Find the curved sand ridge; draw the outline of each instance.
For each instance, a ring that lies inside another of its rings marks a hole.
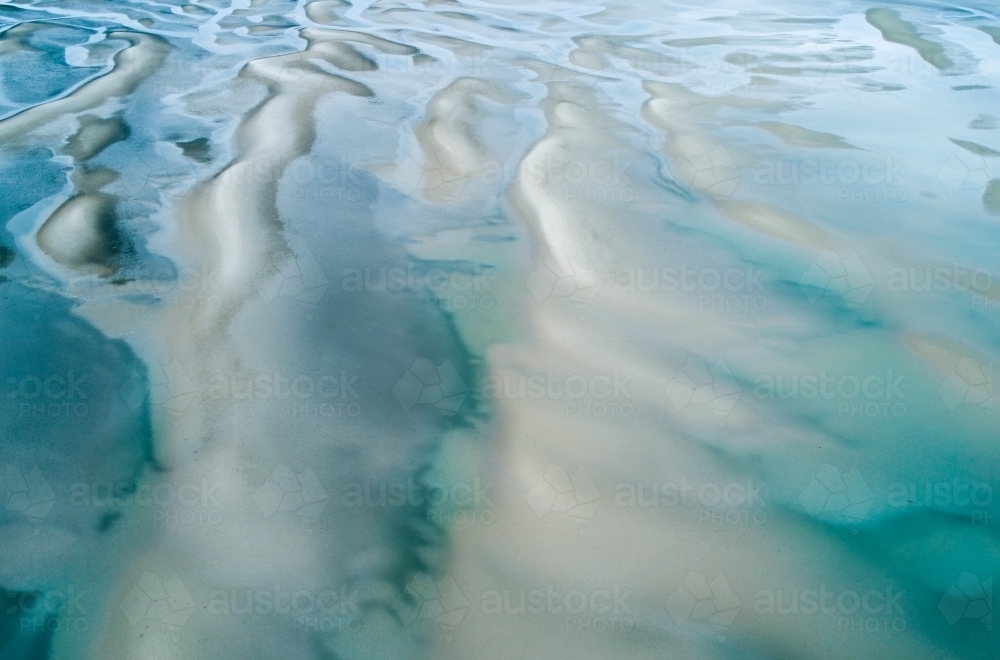
[[[472,77],[464,77],[458,79],[439,92],[427,103],[425,119],[413,129],[422,154],[422,167],[423,197],[436,202],[454,201],[482,191],[475,183],[487,178],[490,173],[489,168],[498,166],[497,156],[482,140],[481,133],[490,114],[483,106],[485,101],[509,104],[523,95],[501,83],[496,84]]]
[[[109,32],[108,38],[127,40],[131,45],[115,55],[113,68],[108,73],[85,84],[67,96],[28,108],[0,122],[0,141],[10,141],[22,136],[52,121],[68,115],[96,108],[109,99],[129,94],[144,79],[155,72],[162,63],[170,48],[166,41],[157,36],[130,32]]]
[[[309,151],[315,134],[311,112],[317,100],[324,94],[339,91],[361,97],[373,96],[373,92],[361,83],[323,71],[310,61],[313,56],[336,65],[340,58],[329,56],[323,31],[309,31],[310,46],[302,52],[252,61],[241,73],[241,77],[261,82],[270,89],[270,97],[242,121],[235,136],[236,160],[191,196],[185,221],[191,233],[203,235],[208,242],[198,254],[202,262],[213,271],[218,271],[218,282],[225,295],[224,309],[231,312],[253,288],[256,275],[285,248],[274,202],[280,177],[290,162]],[[203,327],[206,332],[216,328],[211,323]]]
[[[547,186],[550,171],[566,169],[574,159],[573,147],[586,141],[595,132],[594,120],[598,118],[591,109],[581,106],[570,93],[563,99],[559,91],[571,92],[555,85],[551,96],[546,103],[546,113],[549,129],[544,137],[536,143],[519,164],[517,180],[511,192],[512,204],[532,220],[531,226],[539,234],[539,243],[543,259],[547,255],[559,276],[570,276],[578,282],[578,291],[573,293],[573,299],[582,303],[591,303],[602,280],[588,254],[592,252],[586,224],[574,222],[577,218],[569,204],[561,203],[558,191],[554,196]],[[593,145],[599,149],[603,144]]]
[[[744,452],[795,452],[797,446],[824,441],[761,401],[734,411],[722,433],[713,417],[676,409],[664,393],[670,388],[666,375],[680,370],[686,353],[706,359],[726,345],[735,348],[736,371],[769,364],[769,357],[748,351],[756,333],[753,325],[737,326],[720,312],[695,309],[680,296],[664,296],[641,307],[599,283],[621,254],[639,253],[649,235],[629,231],[643,220],[627,207],[567,202],[565,181],[531,179],[530,169],[541,159],[591,163],[596,154],[618,153],[635,164],[630,184],[638,197],[652,192],[642,171],[648,159],[617,136],[622,127],[603,115],[599,105],[583,89],[553,83],[546,103],[549,129],[522,160],[511,201],[536,238],[537,253],[549,252],[582,291],[593,285],[593,296],[553,298],[529,305],[534,338],[523,344],[494,346],[488,354],[488,379],[509,388],[495,399],[496,525],[484,528],[453,528],[454,548],[449,574],[474,594],[501,593],[513,614],[471,608],[451,641],[438,647],[436,658],[505,658],[515,656],[595,658],[731,657],[709,628],[677,631],[663,606],[693,572],[713,580],[720,574],[736,594],[752,594],[763,579],[778,585],[823,585],[835,591],[854,583],[879,584],[894,580],[891,572],[854,554],[847,544],[816,535],[816,522],[779,506],[767,507],[767,526],[708,526],[683,506],[649,510],[619,505],[612,499],[616,483],[690,480],[694,483],[745,483],[761,477],[739,469]],[[791,655],[844,658],[870,657],[871,637],[865,630],[836,628],[820,618],[788,617],[776,622],[744,601],[740,624],[724,632],[727,639],[764,657]],[[610,629],[606,635],[583,635],[554,610],[535,616],[517,616],[518,594],[539,587],[560,593],[629,592],[631,601],[622,618],[641,622],[642,635],[638,638]],[[627,398],[601,402],[633,405],[640,415],[596,418],[570,411],[565,401],[523,396],[525,379],[540,375],[623,380]],[[578,520],[534,512],[524,499],[542,480],[560,469],[597,487],[599,504]],[[897,631],[887,644],[909,658],[951,657],[913,631]],[[765,211],[747,212],[763,232],[810,245],[815,239]],[[643,334],[641,327],[671,328],[666,336]],[[632,326],[614,322],[625,314],[645,321]],[[797,333],[795,320],[770,318]]]
[[[375,378],[381,368],[398,379],[395,350],[406,352],[408,365],[411,338],[390,323],[398,314],[413,315],[413,305],[397,311],[391,298],[366,300],[364,319],[377,318],[377,330],[340,318],[339,304],[329,301],[313,308],[327,320],[317,328],[311,327],[295,299],[262,300],[262,287],[281,280],[288,263],[301,264],[304,250],[315,250],[322,258],[359,249],[342,237],[356,234],[353,217],[340,217],[324,205],[311,211],[311,217],[285,219],[279,212],[279,186],[290,163],[312,151],[318,127],[312,112],[320,99],[339,93],[366,100],[374,95],[366,85],[325,70],[346,65],[336,32],[305,30],[309,45],[303,52],[253,60],[240,73],[240,79],[266,86],[268,96],[242,119],[234,134],[234,160],[180,202],[178,213],[186,265],[195,272],[208,272],[221,303],[215,310],[165,310],[148,355],[198,384],[210,383],[215,388],[172,417],[162,413],[157,428],[157,455],[175,483],[212,483],[224,517],[219,525],[185,529],[181,535],[164,530],[159,544],[133,562],[124,573],[114,598],[124,598],[143,571],[175,572],[191,592],[204,600],[208,593],[283,589],[339,592],[352,570],[374,581],[375,619],[394,599],[392,579],[408,559],[413,539],[393,540],[388,529],[407,522],[376,517],[371,510],[339,507],[340,491],[324,479],[327,490],[319,502],[326,515],[307,528],[296,514],[262,512],[252,494],[269,478],[293,468],[329,477],[341,470],[389,470],[380,451],[410,455],[436,433],[436,427],[405,416],[394,399],[388,411],[371,418],[337,418],[334,430],[325,418],[288,416],[290,401],[278,395],[236,394],[235,387],[258,374],[296,373],[318,378],[331,372],[362,392],[356,373],[352,347],[381,338],[381,344],[364,352],[364,378]],[[333,635],[299,627],[300,621],[284,617],[236,617],[203,615],[191,623],[198,635],[169,640],[115,620],[100,650],[102,657],[145,657],[159,653],[233,652],[262,653],[261,645],[284,657],[310,657]],[[325,243],[289,246],[284,223],[304,223],[304,230],[334,233]],[[381,638],[399,632],[391,624]],[[233,394],[217,393],[232,382]],[[381,404],[362,399],[366,410]],[[381,540],[388,549],[368,548]]]
[[[77,185],[81,192],[65,202],[44,222],[36,237],[40,248],[59,265],[71,270],[89,271],[107,277],[117,270],[116,261],[125,247],[116,224],[114,196],[97,192],[98,186]],[[109,100],[128,95],[146,78],[156,72],[169,51],[169,45],[159,37],[139,33],[111,32],[109,38],[127,40],[131,45],[117,54],[111,71],[83,85],[64,97],[28,108],[0,122],[0,141],[16,141],[33,131],[67,115],[97,108]],[[127,137],[127,129],[119,118],[101,119],[92,115],[80,118],[80,128],[69,141],[66,151],[78,161],[88,160],[111,144]]]
[[[102,187],[118,179],[118,172],[102,168],[91,168],[80,164],[96,155],[112,144],[128,137],[129,129],[119,115],[104,119],[89,114],[79,118],[80,127],[68,140],[64,152],[73,157],[78,164],[70,177],[78,193],[61,205],[49,216],[38,230],[35,239],[42,251],[60,265],[72,271],[91,272],[101,277],[110,277],[122,264],[122,260],[133,248],[117,223],[116,205],[118,197],[99,191]]]

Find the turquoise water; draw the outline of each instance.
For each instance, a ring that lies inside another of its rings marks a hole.
[[[992,616],[997,533],[1000,436],[994,411],[1000,187],[1000,18],[990,4],[722,1],[709,3],[208,0],[185,2],[0,2],[0,457],[5,504],[0,510],[0,655],[4,658],[995,658]]]

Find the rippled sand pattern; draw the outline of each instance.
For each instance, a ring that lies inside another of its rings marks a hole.
[[[0,2],[0,467],[6,505],[0,508],[0,657],[13,660],[282,658],[483,660],[997,658],[992,583],[1000,568],[1000,428],[994,412],[1000,218],[1000,19],[993,4],[737,1],[690,5],[668,2],[241,0],[163,1]]]

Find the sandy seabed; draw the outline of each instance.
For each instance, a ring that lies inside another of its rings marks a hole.
[[[1000,18],[990,4],[741,1],[735,3],[622,2],[193,0],[189,2],[0,2],[0,454],[5,505],[0,511],[0,657],[14,659],[363,658],[561,659],[651,658],[994,658],[992,577],[1000,568],[997,531],[1000,434],[993,414],[998,272]]]

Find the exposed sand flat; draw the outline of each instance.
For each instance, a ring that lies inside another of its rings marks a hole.
[[[415,55],[420,51],[415,47],[365,33],[345,30],[340,30],[307,28],[302,32],[308,39],[314,40],[318,43],[324,40],[337,40],[369,45],[387,54],[394,55]],[[313,7],[316,3],[310,3],[307,8]]]
[[[16,25],[4,31],[0,36],[0,54],[5,54],[18,51],[31,50],[31,46],[26,43],[25,37],[51,26],[40,22],[33,22]]]
[[[830,133],[818,131],[780,122],[759,122],[757,126],[777,136],[790,145],[811,148],[843,148],[850,149],[857,148],[848,143],[840,136]]]
[[[814,225],[790,213],[766,204],[729,200],[718,203],[718,207],[729,217],[755,230],[778,238],[805,246],[820,249],[828,248],[831,244],[822,230]]]
[[[549,128],[545,136],[535,144],[519,163],[517,181],[511,191],[511,203],[530,221],[529,228],[538,235],[539,257],[550,258],[557,276],[573,278],[579,291],[572,295],[581,302],[589,302],[602,280],[591,257],[599,252],[592,244],[593,236],[587,228],[574,221],[574,204],[567,202],[565,177],[556,177],[553,172],[565,172],[576,162],[583,162],[574,158],[573,148],[577,143],[592,148],[602,143],[586,142],[594,127],[608,120],[578,102],[578,90],[555,83],[550,87],[551,93],[545,104]],[[605,162],[606,171],[600,174],[610,177],[614,175]]]
[[[64,151],[78,162],[86,161],[112,144],[127,139],[131,131],[119,114],[105,119],[94,115],[84,115],[79,118],[80,126],[76,133],[69,137]]]
[[[38,244],[45,253],[62,266],[73,269],[85,268],[94,269],[100,274],[106,276],[114,272],[113,262],[117,252],[116,248],[120,240],[116,233],[114,208],[115,197],[100,193],[87,193],[74,196],[58,208],[45,222],[37,234]]]
[[[277,393],[265,397],[230,394],[229,384],[281,371],[299,374],[357,373],[355,345],[375,344],[359,352],[365,363],[364,379],[376,379],[386,391],[413,360],[408,333],[398,331],[390,319],[420,311],[416,302],[387,297],[359,300],[334,289],[337,300],[315,308],[324,321],[311,325],[295,298],[264,298],[263,287],[286,279],[288,265],[299,268],[309,250],[339,261],[357,257],[358,245],[369,242],[369,255],[388,250],[370,237],[371,229],[351,226],[357,213],[339,216],[321,202],[297,222],[308,231],[321,231],[325,240],[307,246],[288,246],[285,222],[278,211],[279,185],[289,164],[312,150],[317,131],[313,110],[320,99],[335,93],[367,100],[375,95],[366,85],[322,70],[311,59],[331,60],[318,31],[306,52],[254,60],[239,75],[266,86],[270,95],[241,121],[234,135],[234,160],[180,203],[186,260],[200,273],[210,273],[221,303],[216,310],[167,310],[150,353],[195,383],[224,383],[225,394],[201,396],[190,408],[159,419],[158,456],[174,480],[215,483],[226,514],[223,524],[164,535],[163,543],[132,563],[115,596],[127,597],[131,580],[147,571],[174,571],[201,599],[214,590],[274,589],[275,584],[304,589],[340,589],[354,572],[374,582],[374,609],[385,610],[399,591],[395,576],[412,559],[406,547],[381,550],[381,542],[389,533],[368,509],[343,507],[330,477],[348,469],[356,480],[393,473],[406,455],[422,450],[437,426],[405,413],[395,401],[361,400],[361,406],[381,408],[381,414],[362,419],[313,419],[290,417],[300,432],[274,424],[275,419],[289,419],[289,403]],[[274,619],[261,625],[226,611],[220,616],[200,617],[194,625],[204,632],[181,640],[144,633],[120,620],[99,651],[105,657],[150,657],[160,653],[261,653],[261,644],[273,644],[273,655],[310,658],[329,635],[298,630],[291,620]],[[308,465],[322,475],[329,493],[309,502],[339,522],[307,526],[295,515],[263,515],[252,493],[289,464],[301,473]],[[360,304],[374,329],[341,318],[343,308]],[[391,621],[375,635],[375,639],[408,643]],[[447,328],[439,324],[430,333],[447,343]],[[315,261],[308,276],[326,278]],[[358,377],[346,382],[363,392]],[[341,393],[352,404],[357,394]],[[170,627],[155,628],[166,636]]]
[[[196,139],[174,143],[181,149],[183,154],[187,157],[198,162],[209,162],[211,159],[211,146],[207,138],[194,138]]]
[[[84,165],[73,169],[70,179],[78,193],[57,208],[44,222],[34,238],[41,250],[59,265],[72,271],[92,273],[102,277],[108,277],[115,273],[133,247],[127,236],[118,225],[116,206],[119,200],[116,196],[101,192],[101,188],[118,180],[118,172],[103,168],[91,168]]]
[[[987,113],[981,113],[969,123],[969,128],[975,130],[996,130],[998,117]]]
[[[863,584],[891,581],[892,575],[815,535],[813,522],[788,510],[768,508],[770,529],[708,527],[681,507],[664,507],[651,518],[607,494],[629,478],[652,481],[678,474],[697,482],[726,483],[748,478],[747,473],[732,470],[733,460],[708,441],[717,435],[712,414],[701,417],[678,411],[661,392],[669,392],[665,353],[706,350],[736,341],[740,333],[710,310],[694,311],[682,295],[665,295],[646,304],[647,323],[672,329],[668,336],[655,338],[612,322],[627,310],[632,319],[644,317],[618,294],[604,290],[585,307],[586,322],[580,322],[580,309],[567,294],[531,304],[532,338],[524,343],[493,346],[488,355],[489,378],[510,386],[494,400],[495,431],[493,457],[497,482],[496,523],[488,528],[454,529],[454,549],[447,573],[473,594],[498,593],[495,609],[483,600],[469,609],[462,624],[436,651],[436,657],[561,658],[567,653],[583,658],[728,657],[709,627],[679,632],[663,607],[680,584],[697,572],[714,581],[719,574],[735,594],[755,594],[762,584],[825,584],[836,590],[841,568]],[[633,156],[617,134],[623,127],[601,115],[597,101],[571,85],[551,84],[547,107],[548,130],[524,157],[511,201],[536,238],[535,252],[563,255],[559,263],[571,274],[602,272],[613,252],[629,253],[631,211],[620,208],[613,221],[602,219],[600,205],[578,205],[559,195],[560,183],[550,179],[532,180],[529,168],[540,158],[576,163],[617,148],[625,159]],[[821,620],[786,619],[776,625],[766,612],[745,609],[748,615],[726,629],[725,638],[766,657],[852,658],[869,656],[870,640],[866,631],[836,629]],[[540,588],[542,593],[629,592],[629,617],[642,623],[639,637],[614,629],[585,643],[562,609],[549,609],[537,617],[520,615],[518,594]],[[540,373],[565,379],[605,372],[613,364],[616,378],[627,378],[628,403],[643,412],[632,417],[600,418],[573,411],[565,401],[527,397],[514,385]],[[765,233],[805,245],[826,245],[821,232],[776,210],[734,202],[719,202],[719,209]],[[533,512],[531,494],[543,480],[564,469],[574,481],[578,506],[560,515],[543,508]],[[736,414],[728,433],[746,433],[750,443],[768,434],[766,404],[751,401],[746,404],[757,409],[743,426]],[[942,652],[918,635],[899,630],[890,643],[909,657],[932,658]],[[631,171],[631,185],[640,192],[645,184],[638,163]],[[603,222],[609,222],[614,232],[602,233]],[[588,281],[578,278],[577,289],[585,289]]]
[[[980,26],[979,29],[983,32],[987,34],[992,38],[995,43],[1000,44],[1000,27],[994,26]]]
[[[169,46],[165,40],[152,35],[124,32],[110,32],[109,38],[121,39],[133,44],[116,55],[113,69],[106,74],[84,85],[67,96],[29,108],[0,122],[0,141],[12,140],[63,116],[96,108],[109,99],[127,95],[143,80],[156,71],[169,51]]]
[[[132,247],[117,224],[116,197],[99,191],[104,186],[116,180],[119,173],[103,168],[88,168],[84,166],[74,170],[71,179],[79,193],[65,202],[42,224],[35,238],[42,251],[62,267],[75,271],[86,271],[105,278],[114,274],[121,265],[121,259]],[[79,129],[67,139],[64,152],[80,163],[92,158],[112,144],[128,138],[130,130],[119,114],[106,119],[90,114],[79,117]]]
[[[988,359],[983,354],[953,339],[943,336],[917,332],[910,332],[904,338],[906,345],[938,370],[947,375],[963,367],[963,362],[967,363],[971,362],[975,366],[986,363]]]
[[[912,48],[928,63],[943,71],[950,69],[954,66],[953,62],[945,53],[944,47],[940,44],[929,40],[920,35],[915,25],[904,20],[900,16],[899,12],[890,8],[883,7],[869,9],[865,15],[867,22],[879,30],[886,41],[900,44]]]
[[[675,48],[689,48],[713,45],[750,45],[754,41],[746,37],[732,36],[714,36],[712,37],[706,37],[682,39],[670,39],[662,41],[664,44]]]
[[[883,583],[888,576],[851,558],[850,554],[819,540],[808,522],[772,510],[774,524],[787,543],[775,543],[770,533],[708,529],[678,508],[661,510],[654,521],[635,508],[620,508],[606,498],[586,525],[538,519],[520,497],[542,478],[547,466],[560,465],[571,471],[584,464],[588,475],[608,493],[621,477],[595,467],[606,463],[608,452],[631,452],[634,459],[657,463],[663,460],[644,453],[654,444],[670,455],[673,468],[693,479],[725,481],[736,478],[705,454],[690,451],[682,440],[663,436],[663,428],[645,428],[567,423],[560,410],[525,410],[523,404],[500,411],[498,461],[509,470],[497,490],[511,495],[498,501],[497,524],[475,535],[458,532],[451,574],[466,581],[472,593],[503,592],[513,614],[472,609],[452,642],[439,650],[439,657],[509,658],[514,653],[533,653],[533,657],[559,658],[567,648],[586,658],[727,657],[726,649],[717,647],[710,630],[677,635],[662,606],[693,571],[713,580],[721,574],[743,603],[764,584],[779,584],[789,591],[803,584],[826,584],[831,591],[840,590],[836,577],[845,566],[859,582]],[[788,618],[775,625],[765,613],[756,615],[747,608],[741,621],[727,630],[726,637],[763,655],[787,653],[804,658],[866,658],[870,647],[865,632],[839,632],[822,620]],[[620,616],[643,621],[642,642],[626,634],[602,636],[597,644],[582,642],[579,632],[557,610],[542,616],[517,616],[518,592],[539,588],[559,593],[621,590],[630,594],[630,608]],[[940,652],[913,635],[893,635],[892,646],[906,649],[907,657],[934,658]],[[799,558],[822,557],[826,570]],[[648,475],[649,480],[668,478],[662,472]],[[529,373],[545,363],[532,362]],[[634,464],[628,474],[642,473]],[[515,557],[532,558],[516,564]]]
[[[317,23],[326,24],[336,24],[340,19],[340,12],[349,7],[349,3],[342,0],[321,0],[307,3],[305,9],[307,15],[309,19]]]
[[[361,83],[324,72],[308,61],[310,57],[323,57],[322,53],[309,48],[305,52],[250,62],[241,75],[264,84],[271,90],[271,97],[241,122],[236,138],[237,159],[209,183],[194,193],[189,202],[190,231],[209,240],[198,255],[214,270],[218,269],[220,286],[226,292],[224,310],[229,313],[240,305],[254,283],[254,279],[271,259],[278,259],[284,247],[274,202],[279,178],[285,167],[295,158],[307,152],[312,143],[314,132],[311,111],[320,95],[336,91],[364,97],[374,94]],[[214,327],[214,321],[203,328],[207,331]]]
[[[984,191],[983,196],[983,205],[986,210],[993,215],[1000,215],[1000,180],[991,180]]]
[[[649,83],[645,87],[652,95],[644,106],[645,117],[668,132],[664,148],[677,168],[680,180],[713,201],[717,208],[733,220],[750,228],[781,239],[817,249],[827,249],[830,243],[821,229],[806,220],[768,204],[730,199],[739,184],[738,163],[745,160],[738,149],[721,146],[718,137],[711,135],[704,127],[713,113],[703,111],[711,102],[680,91],[674,86]],[[849,146],[840,142],[838,136],[773,122],[757,124],[786,140],[804,146]]]
[[[85,165],[84,166],[75,168],[69,178],[79,192],[88,193],[98,192],[103,187],[117,180],[121,174],[117,171],[101,167],[93,167]]]
[[[326,61],[345,71],[372,71],[377,69],[377,65],[370,59],[364,56],[348,43],[335,41],[318,43],[313,49],[318,53],[322,53]]]
[[[1000,151],[998,151],[971,141],[952,138],[948,138],[951,142],[965,150],[978,156],[993,157],[1000,156]]]
[[[577,46],[569,55],[569,59],[574,65],[596,71],[616,65],[612,58],[624,60],[632,67],[660,75],[675,75],[682,71],[691,69],[694,65],[689,62],[660,53],[632,46],[625,40],[604,37],[588,36],[573,39]]]
[[[436,201],[456,200],[466,190],[467,185],[485,177],[487,168],[496,168],[499,157],[484,144],[478,134],[489,113],[483,106],[485,100],[506,103],[512,103],[519,95],[501,85],[489,84],[472,77],[459,79],[435,95],[427,105],[425,119],[413,129],[423,155],[423,191],[427,198]]]

